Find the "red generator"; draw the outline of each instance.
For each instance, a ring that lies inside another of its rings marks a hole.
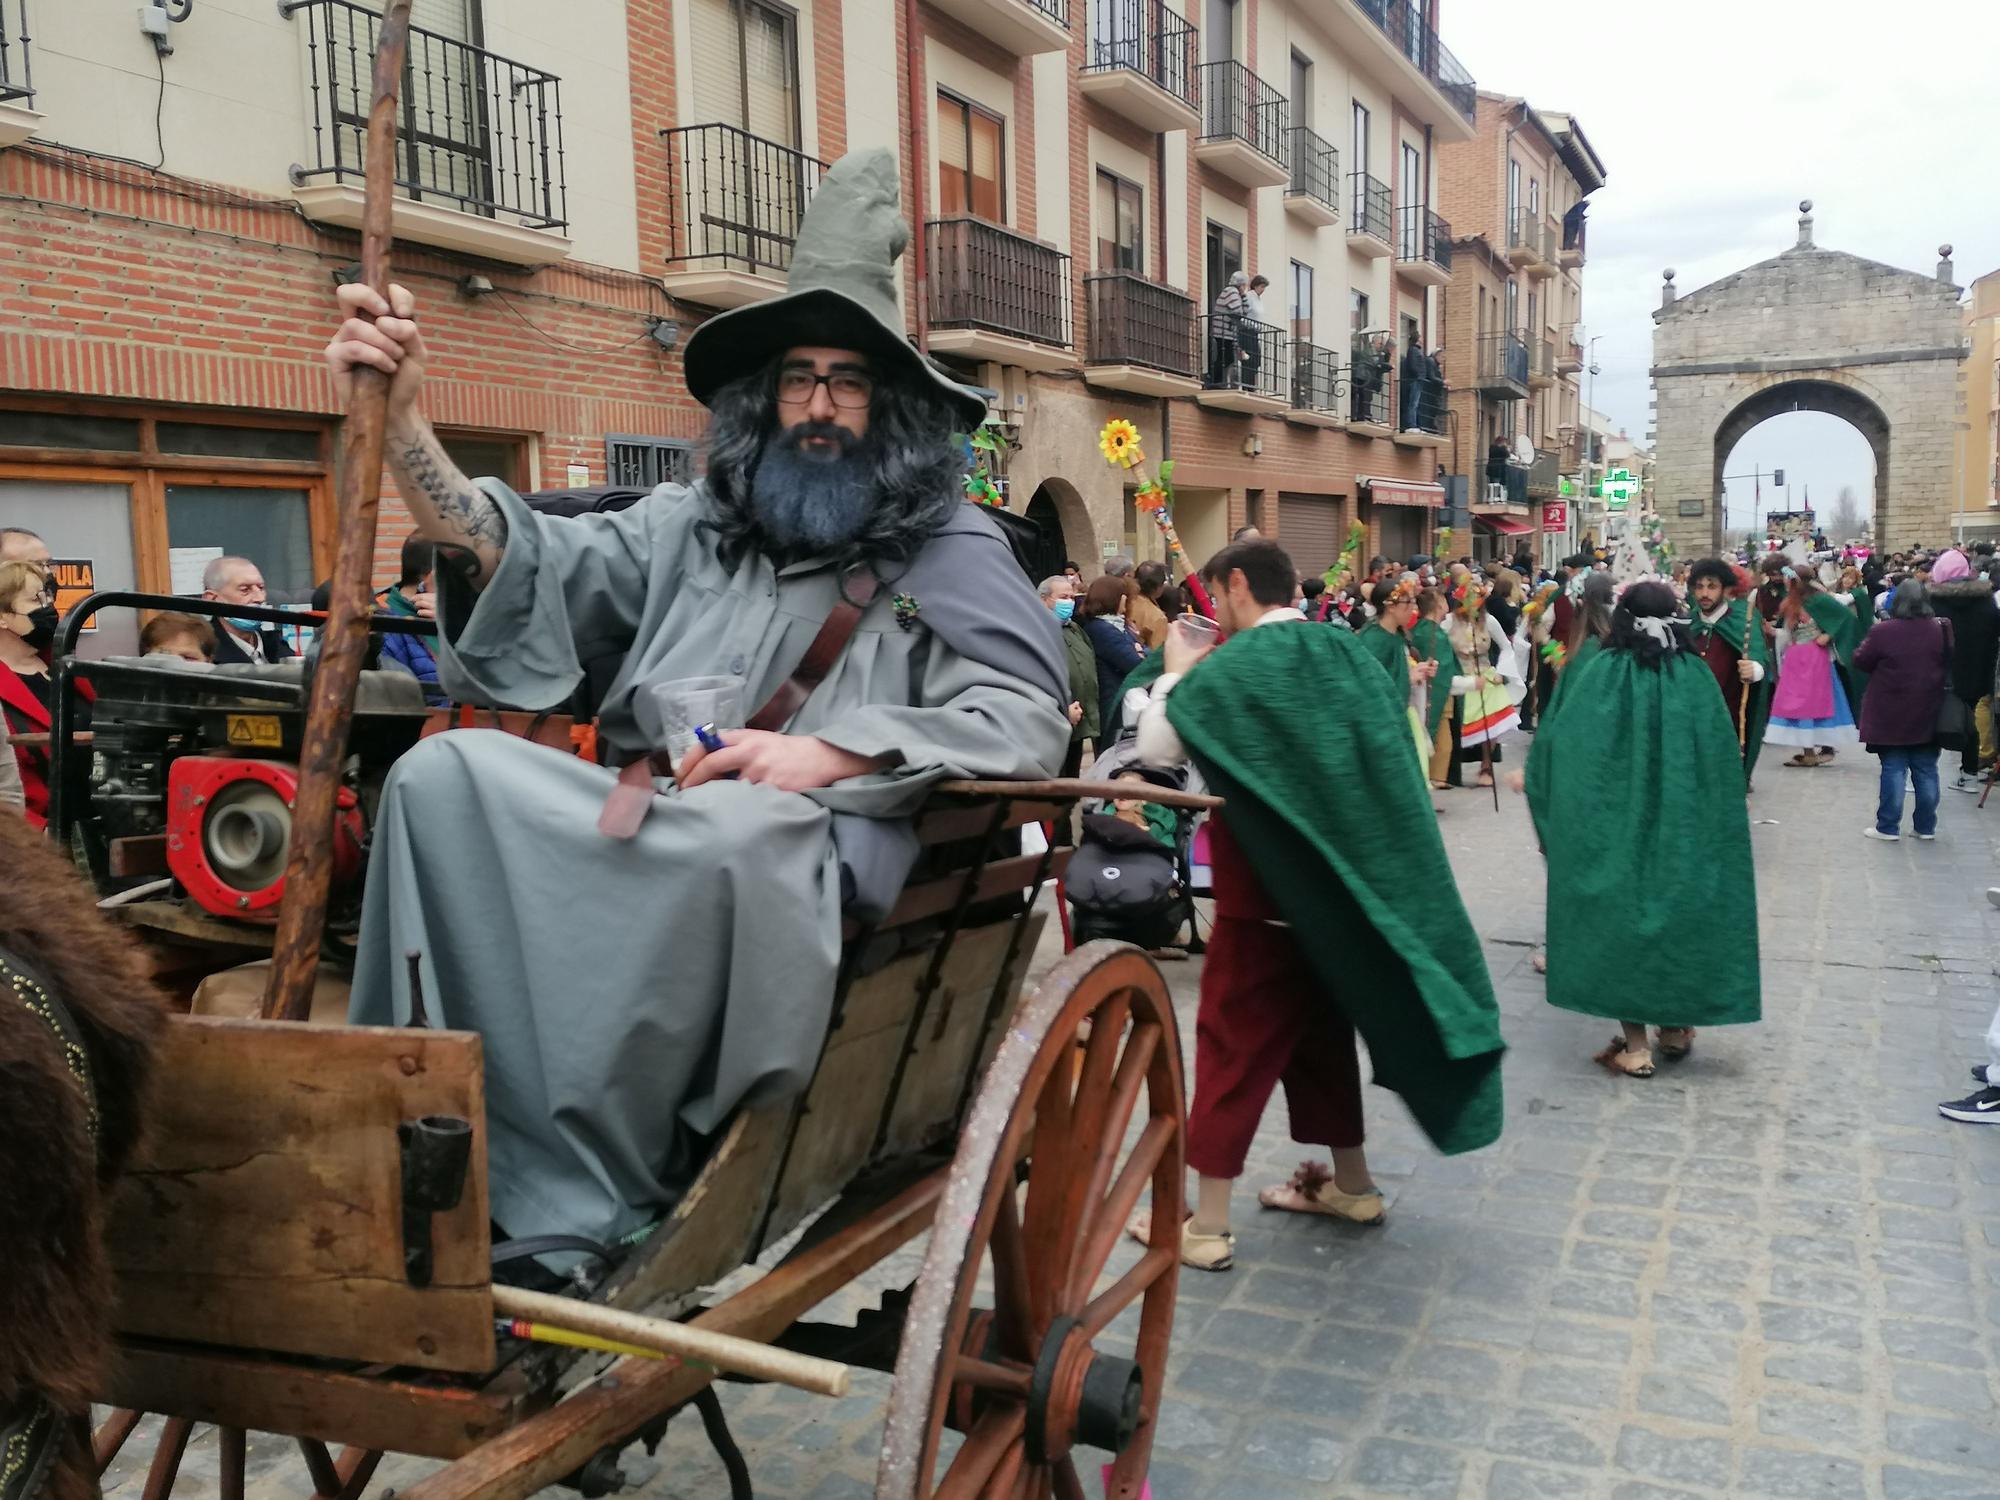
[[[201,908],[218,916],[274,920],[283,892],[299,773],[295,765],[280,761],[186,755],[171,761],[168,777],[166,848],[169,870]],[[365,827],[360,802],[353,789],[339,789],[332,851],[334,892],[348,889],[362,873]]]

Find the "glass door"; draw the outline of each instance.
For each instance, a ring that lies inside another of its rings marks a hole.
[[[50,548],[60,608],[64,610],[89,593],[140,588],[135,561],[132,492],[139,475],[103,470],[82,470],[76,478],[30,475],[0,467],[0,512],[8,524],[39,532]],[[79,654],[91,659],[136,654],[140,621],[133,611],[107,612],[79,638]]]

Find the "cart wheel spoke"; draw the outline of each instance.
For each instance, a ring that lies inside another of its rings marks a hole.
[[[1028,1370],[961,1355],[956,1362],[953,1371],[953,1381],[981,1390],[996,1392],[1025,1400],[1029,1390],[1030,1374]]]
[[[1038,1339],[1047,1331],[1063,1289],[1062,1282],[1066,1258],[1063,1252],[1062,1181],[1052,1173],[1030,1173],[1023,1231],[1029,1285],[1031,1334]],[[1073,1149],[1072,1079],[1063,1067],[1052,1070],[1042,1087],[1034,1117],[1035,1152],[1065,1159]]]
[[[1010,1188],[1001,1194],[989,1248],[992,1260],[996,1325],[1001,1353],[1025,1361],[1033,1359],[1034,1343],[1031,1331],[1031,1296],[1017,1190]]]
[[[1081,1242],[1064,1292],[1063,1311],[1071,1314],[1086,1299],[1125,1220],[1119,1217],[1109,1242],[1100,1250],[1096,1243],[1103,1218],[1111,1212],[1103,1203],[1137,1101],[1160,1038],[1160,1027],[1143,1022],[1133,1029],[1111,1088],[1110,1105],[1096,1139],[1095,1158],[1083,1198],[1078,1233]]]
[[[1029,1476],[1025,1448],[1017,1442],[1005,1451],[993,1475],[981,1492],[985,1500],[1016,1500]]]
[[[1171,1117],[1155,1117],[1146,1125],[1106,1199],[1096,1205],[1097,1217],[1088,1227],[1088,1238],[1078,1265],[1071,1308],[1087,1298],[1147,1186],[1152,1182],[1164,1155],[1179,1137],[1179,1122]],[[1178,1219],[1163,1223],[1155,1217],[1156,1233],[1175,1233]]]
[[[93,1458],[97,1475],[101,1477],[145,1415],[141,1410],[117,1409],[112,1412],[93,1435]]]
[[[1086,1492],[1074,1461],[1066,1455],[1053,1466],[1053,1480],[1055,1500],[1087,1500]]]
[[[1088,1336],[1095,1338],[1128,1306],[1172,1268],[1178,1253],[1176,1247],[1168,1245],[1151,1247],[1118,1281],[1086,1305],[1078,1320]]]
[[[218,1487],[220,1500],[244,1500],[245,1488],[246,1434],[243,1428],[225,1427],[218,1429],[219,1465]]]
[[[318,1497],[322,1500],[334,1500],[343,1487],[343,1482],[333,1459],[324,1443],[308,1438],[298,1438],[297,1443]]]
[[[935,1493],[938,1500],[974,1500],[985,1493],[987,1483],[1010,1451],[1018,1452],[1025,1425],[1025,1412],[1020,1406],[1010,1406],[989,1412],[979,1420],[958,1451]]]
[[[164,1424],[144,1486],[141,1500],[165,1500],[172,1492],[183,1456],[193,1428],[193,1421],[185,1418],[169,1418]]]

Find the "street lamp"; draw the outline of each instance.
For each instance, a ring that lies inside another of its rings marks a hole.
[[[1586,350],[1586,357],[1590,379],[1587,386],[1588,393],[1584,405],[1583,418],[1580,424],[1584,437],[1584,454],[1581,468],[1578,499],[1579,512],[1590,496],[1591,457],[1595,435],[1591,420],[1594,400],[1594,382],[1599,370],[1594,354],[1595,345],[1603,336],[1590,337]],[[1572,551],[1576,539],[1572,534]]]

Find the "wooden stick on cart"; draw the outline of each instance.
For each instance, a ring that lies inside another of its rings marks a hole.
[[[315,982],[331,878],[332,831],[350,716],[367,642],[371,571],[375,544],[389,375],[361,365],[352,371],[352,394],[343,428],[336,550],[328,617],[311,689],[282,902],[276,929],[271,977],[261,1012],[266,1019],[305,1020]],[[398,95],[407,43],[411,0],[386,0],[379,29],[366,138],[362,279],[386,300],[390,273]]]
[[[753,1339],[719,1333],[670,1320],[621,1311],[595,1304],[495,1283],[491,1289],[496,1313],[632,1345],[727,1372],[780,1383],[832,1398],[846,1395],[850,1371],[844,1364],[776,1347]]]

